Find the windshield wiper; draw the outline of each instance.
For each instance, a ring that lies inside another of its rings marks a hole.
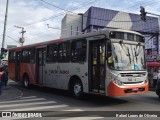
[[[114,55],[112,56],[115,56],[115,60],[118,64],[118,58],[116,53],[115,52],[115,47],[112,43],[112,45]]]
[[[135,56],[139,56],[141,49],[140,50],[141,43],[139,43],[136,45]],[[136,52],[138,45],[139,47],[139,48],[138,52]]]
[[[135,48],[134,49],[136,61],[137,63],[137,57],[138,55]]]
[[[129,50],[128,46],[126,49],[125,43],[124,45],[122,40],[120,41],[119,42],[120,45],[124,51],[127,57],[128,55],[130,63],[131,65],[131,59]],[[126,53],[126,51],[127,51],[127,52]]]

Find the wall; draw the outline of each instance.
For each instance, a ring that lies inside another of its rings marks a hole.
[[[82,16],[80,15],[70,14],[66,14],[61,23],[61,38],[70,37],[71,36],[75,36],[81,34],[82,34]]]

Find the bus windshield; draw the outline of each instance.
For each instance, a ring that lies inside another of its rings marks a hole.
[[[108,67],[112,69],[121,70],[144,70],[146,69],[145,65],[144,50],[144,46],[143,46],[138,43],[137,45],[135,44],[129,44],[118,42],[120,43],[111,43],[111,48],[112,49],[108,50]]]

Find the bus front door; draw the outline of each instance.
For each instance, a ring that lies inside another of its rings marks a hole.
[[[44,71],[45,73],[45,68],[46,54],[46,48],[38,48],[36,54],[36,84],[39,85],[44,85],[44,76],[45,78],[44,73],[45,75]]]
[[[105,70],[106,66],[105,68],[106,64],[105,61],[106,55],[105,57],[106,49],[105,44],[106,44],[105,40],[98,40],[94,41],[91,41],[89,47],[89,64],[90,62],[89,67],[89,74],[90,72],[89,76],[90,90],[91,92],[104,93],[105,91],[105,74],[106,68]]]
[[[20,51],[17,51],[16,53],[16,57],[15,60],[16,58],[15,67],[15,79],[16,81],[20,81]]]

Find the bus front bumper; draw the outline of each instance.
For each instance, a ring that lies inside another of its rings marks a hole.
[[[113,82],[112,82],[108,85],[107,89],[107,93],[106,96],[119,96],[128,95],[135,94],[139,94],[143,93],[148,92],[148,82],[144,84],[138,85],[134,85],[130,86],[132,85],[128,86],[129,85],[125,86],[119,86]]]

